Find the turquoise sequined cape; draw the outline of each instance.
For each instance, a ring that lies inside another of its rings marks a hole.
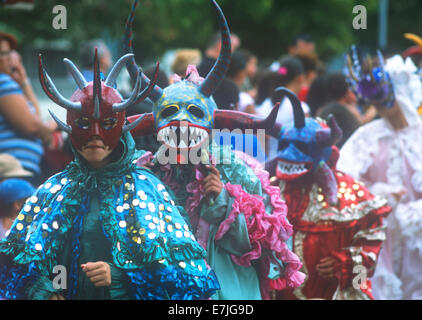
[[[213,272],[205,263],[206,253],[197,242],[160,180],[149,171],[135,166],[134,161],[138,156],[135,151],[133,138],[127,133],[121,139],[123,156],[105,167],[95,170],[86,165],[76,152],[75,160],[62,172],[48,179],[27,201],[12,227],[8,237],[0,241],[0,297],[7,299],[47,299],[55,292],[62,294],[67,299],[83,298],[79,281],[82,272],[80,268],[81,240],[84,235],[84,222],[93,206],[91,202],[92,194],[97,194],[99,199],[96,218],[100,225],[98,239],[108,242],[112,275],[119,273],[120,289],[124,291],[123,296],[132,299],[207,299],[220,287]],[[56,266],[61,265],[66,261],[67,283],[66,289],[54,289],[53,280],[56,275],[53,271]],[[109,298],[117,297],[120,293],[110,292]],[[70,253],[63,258],[65,252]]]

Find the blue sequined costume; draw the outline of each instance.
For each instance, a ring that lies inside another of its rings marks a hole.
[[[86,165],[84,160],[75,152],[75,160],[62,172],[48,179],[27,201],[12,227],[9,236],[0,242],[0,297],[8,299],[48,299],[54,292],[59,293],[67,299],[207,299],[220,287],[213,272],[204,262],[205,252],[195,239],[160,180],[147,170],[137,167],[133,161],[137,158],[132,137],[127,133],[120,139],[120,158],[101,169],[93,169]],[[108,262],[111,268],[112,284],[105,289],[94,288],[80,268],[80,264],[99,260]],[[61,265],[67,269],[66,289],[54,287],[54,268]]]

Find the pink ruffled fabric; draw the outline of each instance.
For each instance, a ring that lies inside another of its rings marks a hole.
[[[270,299],[270,290],[282,290],[288,287],[297,288],[302,284],[306,275],[299,271],[302,265],[299,259],[287,246],[286,241],[293,235],[293,230],[292,225],[286,220],[287,212],[287,207],[280,197],[280,188],[270,185],[269,174],[258,161],[246,154],[238,151],[234,151],[237,157],[243,160],[246,164],[252,168],[255,174],[261,182],[262,189],[269,196],[273,209],[272,215],[266,214],[263,198],[256,195],[251,195],[244,191],[240,185],[234,185],[227,183],[224,187],[235,200],[228,218],[221,224],[216,235],[216,240],[220,239],[228,230],[230,226],[241,212],[244,214],[248,228],[250,241],[252,250],[240,257],[232,256],[233,261],[242,266],[251,266],[251,261],[260,258],[262,252],[262,248],[275,252],[276,257],[285,264],[285,268],[283,276],[276,280],[270,280],[266,276],[269,272],[271,256],[261,260],[261,290],[263,299]]]
[[[185,79],[199,86],[205,79],[201,77],[200,76],[195,65],[188,65],[187,69],[186,70],[186,77]],[[182,81],[182,79],[179,75],[175,74],[174,73],[171,77],[171,79],[173,82],[174,83]]]

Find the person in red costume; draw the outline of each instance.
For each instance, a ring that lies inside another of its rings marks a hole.
[[[282,197],[288,207],[288,219],[293,226],[293,251],[303,263],[302,271],[307,275],[304,283],[298,288],[277,292],[277,299],[373,299],[369,278],[374,272],[378,255],[385,237],[383,219],[391,210],[385,199],[373,195],[360,183],[348,175],[336,170],[336,163],[340,153],[334,144],[341,138],[342,133],[333,116],[329,117],[326,124],[320,119],[305,118],[298,98],[286,88],[279,88],[291,101],[294,108],[294,121],[285,125],[279,130],[273,130],[279,133],[279,149],[277,157],[266,163],[267,170],[273,174],[272,183],[280,187]]]

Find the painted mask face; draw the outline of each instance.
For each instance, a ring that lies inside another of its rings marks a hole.
[[[44,69],[42,65],[41,56],[39,58],[39,76],[42,87],[50,99],[67,110],[67,124],[59,120],[50,110],[50,114],[57,123],[60,129],[69,133],[73,146],[79,150],[89,142],[94,137],[100,138],[107,147],[112,150],[116,147],[122,134],[133,129],[140,122],[135,122],[128,125],[124,125],[126,108],[145,99],[151,91],[155,84],[158,67],[157,68],[154,80],[142,93],[139,93],[140,87],[139,76],[136,81],[135,87],[128,99],[123,101],[121,96],[118,91],[114,88],[118,74],[129,59],[133,57],[133,54],[128,54],[119,59],[110,72],[105,81],[101,80],[100,76],[97,52],[95,52],[94,69],[94,80],[88,83],[73,63],[67,59],[63,60],[69,72],[73,77],[79,88],[72,96],[70,100],[66,99],[60,94]]]
[[[213,127],[213,116],[214,112],[217,108],[213,99],[202,94],[196,85],[186,80],[183,80],[163,90],[163,96],[154,104],[153,111],[156,127],[156,131],[158,134],[158,139],[171,148],[181,149],[186,148],[190,149],[199,147],[206,141]]]
[[[294,180],[316,170],[318,167],[321,161],[326,162],[328,161],[331,155],[331,145],[325,147],[317,141],[317,132],[323,128],[320,123],[313,119],[306,119],[304,128],[296,128],[294,123],[289,123],[283,127],[281,133],[279,141],[279,147],[276,172],[277,178],[284,180]]]
[[[82,90],[77,90],[71,97],[70,101],[79,101],[82,107],[80,111],[69,110],[67,113],[67,124],[71,126],[73,132],[70,136],[73,146],[79,150],[91,140],[93,136],[99,137],[109,149],[114,149],[117,145],[122,134],[122,130],[125,120],[125,112],[113,112],[112,108],[114,104],[121,103],[122,99],[119,93],[114,89],[101,84],[102,100],[98,99],[98,108],[99,112],[95,114],[96,104],[93,92],[93,83],[89,83],[87,87]]]

